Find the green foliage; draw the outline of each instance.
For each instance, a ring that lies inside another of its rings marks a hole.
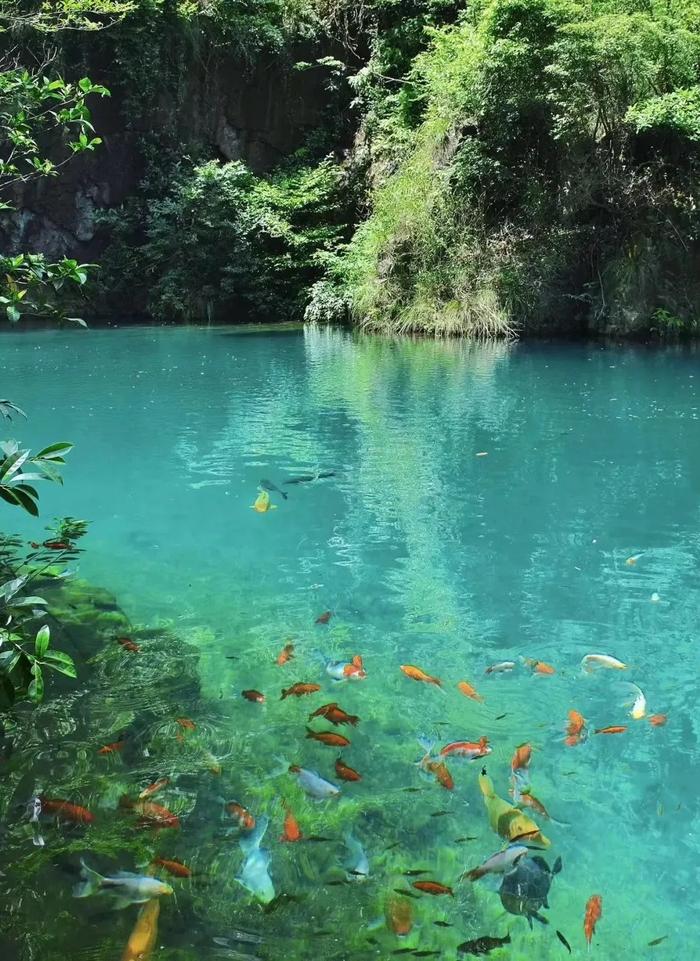
[[[6,703],[11,706],[17,701],[25,698],[37,704],[43,700],[45,687],[44,670],[54,671],[72,678],[77,676],[72,658],[65,652],[50,650],[51,634],[49,625],[45,623],[36,628],[35,623],[46,616],[46,602],[43,598],[25,593],[32,579],[28,574],[11,579],[0,586],[0,616],[3,626],[0,630],[0,685]]]
[[[632,126],[636,133],[652,131],[672,132],[692,142],[700,142],[700,87],[696,86],[689,88],[676,90],[671,93],[649,98],[629,108],[625,118],[626,122]]]
[[[0,442],[0,450],[3,456],[0,460],[0,498],[13,506],[19,506],[33,516],[38,516],[38,492],[33,485],[36,481],[47,480],[63,483],[57,466],[65,463],[64,455],[72,449],[72,445],[67,443],[55,443],[32,455],[29,449],[21,449],[16,441]]]
[[[0,4],[0,24],[13,29],[28,28],[44,33],[53,33],[64,30],[73,30],[98,31],[111,26],[136,7],[136,0],[52,0],[48,3],[43,0],[3,0]]]
[[[122,232],[121,250],[108,252],[108,258],[117,258],[126,285],[147,281],[148,310],[157,318],[167,320],[199,321],[225,317],[259,319],[301,317],[308,285],[319,276],[324,253],[332,251],[340,241],[344,227],[341,171],[330,159],[315,166],[297,166],[268,178],[255,177],[241,162],[220,163],[212,161],[192,167],[181,162],[173,171],[166,195],[148,202],[145,217],[145,242],[135,247],[133,234]]]
[[[109,96],[109,92],[105,87],[93,84],[86,76],[76,83],[68,83],[60,77],[50,77],[40,72],[33,73],[23,68],[6,68],[0,72],[0,190],[4,193],[12,186],[38,177],[55,176],[60,168],[75,154],[94,149],[102,141],[94,135],[86,99],[89,95]],[[63,133],[64,156],[59,160],[50,159],[42,145],[54,133]]]
[[[68,516],[61,518],[56,518],[53,526],[46,528],[57,542],[70,543],[80,539],[86,535],[88,528],[89,522],[84,520]]]
[[[697,333],[699,325],[697,318],[687,319],[679,316],[665,308],[658,308],[653,311],[651,318],[651,331],[662,337],[670,338],[686,336]]]
[[[214,26],[221,40],[236,57],[251,61],[261,53],[280,53],[290,39],[307,37],[313,34],[318,23],[315,3],[311,0],[210,0],[202,10],[202,4],[188,0],[180,0],[178,7],[180,15],[192,19],[207,18]]]
[[[696,241],[699,159],[697,151],[698,111],[697,83],[700,78],[700,5],[694,3],[621,0],[484,0],[471,6],[457,24],[429,31],[431,47],[414,58],[409,77],[413,102],[420,105],[419,125],[394,97],[390,136],[395,162],[373,192],[371,217],[357,230],[341,268],[356,319],[365,325],[384,329],[507,335],[518,324],[575,323],[587,310],[589,323],[603,323],[614,292],[605,297],[598,279],[607,258],[641,244],[642,238],[669,233],[681,259]],[[640,311],[640,324],[650,313]]]
[[[15,67],[0,71],[0,210],[12,212],[15,189],[40,178],[56,176],[74,155],[95,149],[102,141],[95,136],[86,99],[90,95],[109,96],[105,87],[93,84],[86,76],[76,83]],[[86,282],[88,270],[94,265],[82,264],[68,257],[53,263],[41,253],[17,253],[0,256],[0,307],[10,322],[15,323],[22,314],[63,317],[60,305],[63,289],[68,286],[79,288]],[[81,324],[80,318],[64,318]],[[46,144],[56,146],[50,151]]]

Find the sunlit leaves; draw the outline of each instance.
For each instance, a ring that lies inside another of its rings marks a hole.
[[[95,134],[86,98],[109,96],[109,90],[85,77],[74,83],[61,78],[17,67],[0,71],[0,206],[5,210],[12,209],[13,186],[36,179],[57,176],[64,165],[75,155],[93,151],[103,142]],[[25,254],[0,257],[0,310],[10,323],[16,323],[24,313],[61,317],[57,307],[66,287],[81,287],[86,283],[88,272],[94,265],[82,264],[71,258],[51,262],[43,254]],[[71,318],[72,322],[82,325],[80,318]],[[21,493],[13,499],[23,500]],[[53,145],[50,156],[47,145]]]
[[[68,29],[79,29],[85,31],[96,31],[109,28],[137,7],[135,0],[58,0],[30,5],[18,0],[5,0],[0,7],[0,23],[6,27],[29,27],[41,33],[54,33]]]
[[[35,654],[37,658],[41,658],[47,652],[50,642],[50,630],[48,625],[43,625],[36,634],[35,641]]]
[[[38,492],[30,481],[45,480],[62,483],[62,479],[57,466],[65,463],[64,455],[72,449],[72,445],[65,442],[55,443],[33,455],[29,449],[20,449],[15,441],[0,442],[0,450],[4,456],[0,457],[0,498],[9,504],[20,507],[33,516],[38,516]]]
[[[58,651],[48,651],[44,656],[43,661],[44,665],[64,675],[72,678],[76,678],[77,674],[74,662],[68,654]]]

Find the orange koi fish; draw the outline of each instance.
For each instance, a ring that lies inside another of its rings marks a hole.
[[[334,681],[338,682],[348,680],[361,680],[366,679],[367,675],[363,665],[363,661],[361,655],[355,655],[351,661],[347,662],[340,660],[333,660],[322,656],[325,663],[325,671]]]
[[[343,724],[356,726],[360,719],[358,716],[347,714],[337,703],[333,702],[321,707],[309,715],[309,721],[316,717],[324,717],[330,722],[337,726]]]
[[[109,743],[100,748],[97,752],[100,755],[106,755],[116,753],[122,751],[126,744],[126,740],[120,740],[120,741]]]
[[[196,730],[196,724],[191,719],[184,717],[176,717],[176,722],[179,726],[185,730],[192,731]]]
[[[265,699],[265,695],[258,691],[254,689],[248,689],[241,692],[241,696],[246,699],[252,702],[260,703],[264,703]]]
[[[441,786],[448,790],[454,790],[454,781],[444,761],[437,762],[429,760],[425,760],[422,766],[428,772],[435,775],[436,779]]]
[[[447,895],[454,897],[454,893],[451,887],[435,881],[415,881],[411,883],[413,887],[420,891],[434,896]]]
[[[153,898],[145,903],[138,915],[137,920],[123,952],[121,961],[149,961],[156,943],[158,932],[158,920],[160,909],[160,898]]]
[[[279,840],[282,842],[296,842],[302,839],[302,833],[298,823],[294,815],[288,807],[286,809],[283,832]]]
[[[168,873],[174,876],[182,878],[187,878],[192,876],[192,870],[182,862],[172,859],[155,858],[150,862],[152,866],[164,868]]]
[[[226,804],[226,810],[238,824],[242,831],[252,831],[256,825],[255,817],[244,807],[239,803],[235,801],[231,801]]]
[[[145,800],[138,800],[135,802],[122,803],[122,805],[130,808],[140,815],[140,826],[145,827],[152,827],[157,829],[170,828],[176,829],[180,827],[180,822],[178,816],[165,807],[156,803]]]
[[[420,681],[442,687],[442,683],[441,680],[426,673],[419,668],[411,665],[401,665],[400,670],[408,677],[416,681]]]
[[[282,666],[290,661],[294,656],[294,644],[288,643],[283,648],[276,660],[277,666]]]
[[[586,720],[578,711],[570,710],[568,714],[568,722],[566,732],[565,744],[568,746],[575,746],[585,739]]]
[[[466,681],[459,681],[457,687],[462,694],[478,702],[483,702],[484,698]]]
[[[611,725],[613,726],[602,727],[604,728],[595,729],[594,734],[619,734],[623,733],[627,731],[627,725]]]
[[[170,783],[170,779],[166,777],[152,783],[141,791],[138,796],[139,801],[145,799],[157,793],[164,788]]]
[[[386,904],[385,913],[387,924],[391,931],[399,937],[405,937],[411,932],[413,925],[413,907],[408,899],[391,895]]]
[[[434,741],[429,740],[421,736],[418,741],[425,753],[418,763],[419,767],[424,771],[430,774],[434,775],[439,784],[449,790],[453,790],[454,786],[454,781],[444,761],[440,759],[434,761],[431,756],[434,745]]]
[[[516,747],[511,763],[511,769],[514,771],[528,768],[531,760],[532,752],[532,748],[530,744],[526,742]]]
[[[116,639],[116,642],[126,650],[133,653],[137,653],[141,650],[140,646],[133,642],[130,638],[126,637],[120,637]]]
[[[55,814],[57,817],[77,823],[86,824],[92,824],[95,819],[94,814],[84,807],[61,799],[51,799],[41,796],[40,799],[41,803],[42,813]]]
[[[592,895],[586,904],[584,920],[584,933],[590,949],[590,944],[598,921],[602,915],[602,897],[599,895]]]
[[[532,673],[545,676],[557,674],[554,667],[546,663],[530,658],[525,658],[524,663],[534,672]]]
[[[521,807],[529,807],[545,818],[550,819],[550,816],[545,807],[531,792],[528,787],[528,789],[521,790],[517,804]]]
[[[667,723],[668,717],[666,714],[660,713],[649,716],[649,721],[652,726],[657,727],[663,726]]]
[[[345,664],[343,668],[343,676],[346,678],[365,679],[367,675],[363,665],[363,658],[359,655],[355,655],[350,662]]]
[[[358,781],[362,780],[362,776],[356,771],[350,767],[343,761],[341,757],[338,757],[335,763],[335,770],[338,777],[346,781]]]
[[[282,689],[281,698],[279,699],[284,699],[292,695],[298,697],[308,695],[320,691],[320,685],[312,683],[297,682],[287,689]]]
[[[313,739],[328,746],[341,747],[349,746],[351,742],[344,736],[331,731],[316,732],[307,726],[306,731],[306,739]]]
[[[328,610],[324,612],[317,617],[315,621],[316,624],[321,624],[325,625],[329,623],[330,620],[334,613]]]
[[[492,749],[489,745],[488,738],[483,736],[477,742],[459,741],[449,743],[440,750],[439,754],[444,757],[450,756],[461,757],[465,757],[471,760],[481,758],[491,753]]]

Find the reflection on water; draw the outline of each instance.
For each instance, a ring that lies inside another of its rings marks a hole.
[[[108,621],[98,623],[77,685],[8,732],[16,748],[0,770],[3,803],[2,933],[14,958],[119,958],[136,921],[136,907],[112,913],[99,897],[76,901],[70,896],[81,856],[100,872],[143,871],[155,857],[187,864],[192,877],[170,877],[176,896],[161,903],[158,958],[383,958],[405,948],[453,956],[457,946],[483,936],[512,939],[494,958],[555,959],[567,954],[555,930],[584,958],[583,910],[592,893],[604,899],[591,951],[608,961],[650,950],[659,960],[689,956],[700,935],[694,897],[699,877],[696,611],[698,604],[700,449],[693,441],[699,411],[694,355],[682,351],[390,340],[315,329],[293,332],[130,329],[3,336],[4,393],[31,414],[22,438],[37,444],[65,437],[76,442],[64,488],[44,491],[44,516],[72,514],[94,519],[79,574],[116,592],[142,650],[131,658],[112,643]],[[460,875],[500,849],[477,784],[481,762],[449,757],[452,791],[421,758],[420,735],[442,744],[487,737],[493,750],[485,761],[497,795],[508,802],[513,751],[531,743],[530,787],[552,819],[525,807],[551,841],[545,861],[564,865],[551,882],[547,927],[503,911],[498,878],[457,882]],[[277,895],[264,911],[235,876],[260,870],[227,806],[233,802],[270,824],[259,844]],[[44,822],[45,848],[35,848],[23,805],[35,793],[71,800],[95,812],[94,824]],[[169,782],[151,798],[178,817],[180,828],[138,827],[139,813],[123,801],[165,778]],[[311,801],[289,763],[317,772],[342,790],[339,800]],[[640,685],[651,713],[669,714],[665,727],[630,718],[625,680]],[[324,671],[324,658],[348,662],[361,654],[368,679],[336,683]],[[615,655],[629,668],[582,673],[579,661],[588,652]],[[585,716],[590,737],[572,748],[563,743],[569,710]],[[308,715],[333,700],[360,722],[336,725]],[[289,494],[271,493],[273,512],[252,511],[261,477]],[[442,680],[442,688],[406,677],[399,665],[414,664]],[[280,700],[280,692],[297,681],[321,686],[321,691]],[[455,896],[422,893],[411,885],[424,879],[451,886]],[[305,737],[307,726],[346,737],[342,747]],[[304,839],[279,842],[291,811]],[[335,766],[338,755],[362,780],[342,781]],[[327,479],[284,485],[286,478],[332,471]],[[96,751],[124,735],[129,746],[105,756]],[[553,676],[531,671],[524,657],[553,665]],[[459,693],[459,680],[474,685],[483,703]],[[485,673],[487,666],[511,659],[513,671]],[[279,667],[275,659],[287,642],[295,656]],[[241,697],[243,689],[263,692],[264,703]],[[607,726],[627,726],[619,735],[592,734]],[[348,875],[349,855],[364,868]]]

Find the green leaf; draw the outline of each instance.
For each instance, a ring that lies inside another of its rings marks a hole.
[[[48,455],[66,453],[71,450],[74,445],[68,442],[60,442],[51,445],[43,449],[36,454],[34,458],[53,459]]]
[[[50,630],[48,625],[43,625],[36,634],[35,643],[35,655],[40,658],[44,656],[48,649],[50,644]]]
[[[0,481],[6,481],[12,474],[17,473],[29,455],[29,451],[25,450],[24,451],[16,450],[14,453],[6,457],[0,464]]]
[[[38,703],[43,699],[44,693],[44,683],[42,670],[38,663],[34,663],[31,669],[32,679],[28,688],[28,696],[34,703]]]
[[[28,577],[26,576],[21,576],[10,580],[0,585],[0,600],[8,601],[27,583]]]
[[[66,317],[65,320],[72,323],[76,324],[85,328],[87,328],[87,324],[82,318],[76,317]]]
[[[66,653],[59,651],[49,651],[43,659],[44,665],[65,675],[73,678],[77,678],[77,672],[72,658]]]
[[[11,488],[0,486],[0,497],[8,503],[12,504],[14,506],[19,506],[20,504],[19,500],[13,493]]]
[[[7,420],[12,420],[13,413],[26,417],[26,413],[20,408],[9,400],[0,400],[0,415],[4,416]]]
[[[37,517],[39,516],[39,510],[36,501],[20,486],[12,488],[12,492],[16,498],[19,505],[28,513],[32,516]]]
[[[16,323],[20,318],[20,312],[17,307],[12,304],[7,306],[6,311],[7,316],[11,323]]]
[[[0,653],[0,672],[5,675],[9,675],[16,666],[22,654],[23,653],[19,650],[14,649]]]
[[[26,596],[12,602],[12,607],[30,607],[41,606],[46,607],[48,602],[43,598],[36,596]]]

